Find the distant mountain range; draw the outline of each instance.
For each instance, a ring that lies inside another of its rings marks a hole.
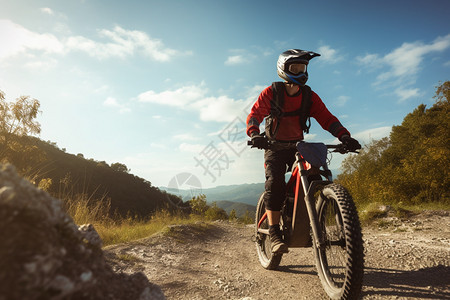
[[[223,186],[219,186],[212,188],[190,190],[182,189],[175,189],[164,187],[159,187],[159,189],[181,197],[183,201],[187,201],[200,194],[205,194],[208,203],[210,204],[216,202],[218,207],[222,208],[229,214],[234,209],[238,217],[244,215],[247,210],[253,215],[256,210],[256,206],[260,196],[264,190],[264,183],[256,183],[252,184],[231,185]]]

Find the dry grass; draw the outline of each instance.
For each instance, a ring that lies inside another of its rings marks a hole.
[[[170,213],[166,211],[159,211],[153,215],[151,219],[147,221],[138,220],[130,218],[121,220],[117,222],[104,224],[97,224],[95,227],[102,239],[104,246],[115,244],[122,243],[147,237],[161,231],[162,230],[169,225],[178,224],[190,224],[195,222],[194,218],[184,217],[180,215]]]
[[[109,217],[109,215],[111,204],[110,200],[105,198],[95,201],[94,201],[85,195],[83,193],[82,195],[78,195],[73,199],[63,199],[64,206],[67,212],[72,218],[76,224],[80,225],[90,223],[95,225],[100,224],[105,224],[114,223],[113,219]]]
[[[359,207],[358,208],[359,216],[362,223],[368,225],[374,222],[379,222],[379,220],[383,218],[388,216],[395,217],[402,219],[408,219],[412,216],[428,210],[445,211],[450,211],[449,205],[445,203],[422,203],[418,205],[411,205],[413,204],[406,205],[402,203],[397,203],[389,205],[384,204],[379,202],[373,202]]]
[[[169,225],[191,224],[197,222],[199,218],[186,216],[175,213],[171,213],[165,210],[158,211],[152,216],[150,220],[144,220],[134,217],[129,217],[125,218],[118,216],[110,217],[110,201],[104,198],[100,200],[95,201],[84,195],[79,195],[73,200],[63,200],[67,212],[77,225],[92,223],[102,239],[104,246],[122,243],[147,237],[160,231]]]

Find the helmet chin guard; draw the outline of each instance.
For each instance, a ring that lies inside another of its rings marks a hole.
[[[306,72],[304,73],[302,73],[297,76],[287,75],[288,78],[290,78],[286,81],[297,84],[302,86],[305,85],[308,79],[308,73]]]

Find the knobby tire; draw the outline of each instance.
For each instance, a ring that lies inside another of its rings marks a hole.
[[[364,252],[360,221],[353,201],[350,195],[345,188],[338,184],[333,183],[324,187],[317,200],[316,205],[319,223],[325,242],[321,247],[314,246],[317,269],[321,282],[326,292],[331,299],[357,299],[361,293],[364,269]]]

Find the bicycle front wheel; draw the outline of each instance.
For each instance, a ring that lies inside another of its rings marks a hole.
[[[322,232],[324,243],[314,246],[318,273],[322,284],[326,292],[331,299],[357,299],[361,292],[364,269],[364,252],[361,228],[355,205],[350,195],[345,188],[337,184],[331,184],[324,187],[316,204],[320,229]]]
[[[268,233],[269,227],[268,219],[266,217],[260,224],[260,221],[265,213],[264,194],[263,192],[258,202],[255,219],[256,237],[256,248],[259,260],[262,266],[266,269],[272,270],[277,269],[281,261],[282,254],[273,254],[271,250],[271,243],[270,238]],[[259,227],[260,231],[258,229],[258,223]]]

